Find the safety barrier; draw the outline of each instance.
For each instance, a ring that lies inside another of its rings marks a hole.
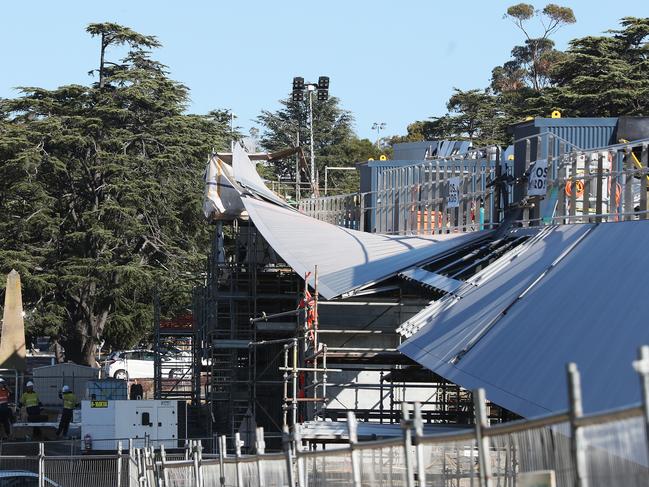
[[[489,426],[485,396],[482,388],[474,391],[475,426],[457,433],[425,435],[420,404],[402,403],[401,436],[389,439],[358,442],[356,417],[350,412],[347,419],[347,441],[336,448],[321,451],[305,447],[310,439],[302,439],[299,427],[291,435],[285,428],[283,452],[266,454],[262,427],[257,429],[253,455],[242,455],[239,433],[235,434],[230,452],[224,435],[218,438],[218,453],[208,453],[201,440],[187,440],[186,449],[168,453],[163,442],[157,450],[153,442],[141,448],[134,447],[134,441],[129,441],[129,448],[107,454],[65,455],[47,455],[45,443],[39,443],[36,453],[21,455],[0,454],[0,471],[31,476],[38,479],[39,487],[57,485],[71,487],[187,487],[259,487],[382,486],[386,487],[461,486],[493,487],[498,486],[535,485],[564,487],[645,486],[649,484],[649,347],[644,346],[634,366],[639,375],[642,389],[642,405],[584,416],[581,396],[580,375],[575,364],[569,364],[567,371],[570,409],[563,413]]]
[[[156,473],[147,486],[243,487],[382,486],[418,487],[429,486],[501,486],[534,485],[565,487],[643,486],[649,484],[649,347],[643,347],[635,366],[641,378],[643,405],[584,416],[581,398],[580,375],[575,364],[568,365],[570,411],[539,418],[500,424],[492,427],[488,423],[484,390],[474,391],[475,425],[472,429],[458,433],[424,436],[421,409],[415,402],[413,411],[408,403],[402,403],[402,437],[358,443],[356,417],[348,413],[348,442],[340,448],[321,451],[304,448],[299,429],[291,435],[285,430],[284,453],[265,454],[262,429],[257,429],[256,455],[241,455],[239,435],[235,435],[234,454],[227,452],[225,436],[220,438],[218,458],[204,458],[197,443],[189,460],[167,461],[163,448],[161,459],[146,468]]]
[[[505,209],[520,210],[519,226],[565,223],[597,223],[649,218],[649,138],[599,148],[581,149],[551,132],[515,140],[517,160],[502,161],[498,147],[473,149],[462,155],[425,161],[411,165],[387,169],[378,174],[376,191],[302,200],[299,204],[300,210],[310,216],[345,227],[380,233],[404,235],[457,233],[493,228],[502,222]]]

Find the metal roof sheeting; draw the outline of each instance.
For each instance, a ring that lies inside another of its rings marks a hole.
[[[254,224],[274,250],[299,274],[303,276],[318,266],[318,291],[327,300],[392,276],[400,271],[431,259],[478,239],[486,237],[489,232],[427,236],[388,236],[351,230],[311,218],[301,213],[260,200],[244,197],[243,202]],[[313,275],[309,281],[313,286]]]
[[[566,409],[568,405],[565,366],[567,362],[576,362],[581,372],[585,408],[591,412],[622,406],[639,400],[638,378],[630,365],[640,345],[649,343],[649,301],[646,296],[647,274],[649,270],[649,221],[591,225],[567,225],[545,232],[496,275],[466,294],[451,306],[431,312],[433,305],[422,312],[425,324],[400,350],[429,369],[466,388],[484,387],[491,401],[519,414],[528,417]]]
[[[256,170],[255,164],[251,161],[248,155],[244,149],[239,143],[235,143],[233,148],[232,161],[233,159],[232,167],[236,181],[256,195],[262,197],[279,205],[287,206],[287,203],[275,193],[268,188],[266,186]]]
[[[463,285],[464,281],[457,280],[443,275],[428,271],[420,267],[416,267],[400,273],[399,276],[408,280],[414,281],[424,286],[434,288],[449,293],[453,293]]]

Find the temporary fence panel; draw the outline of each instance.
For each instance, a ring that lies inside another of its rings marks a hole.
[[[196,475],[193,462],[183,462],[183,465],[165,466],[164,469],[165,487],[196,487]],[[217,484],[206,484],[209,485],[219,485]]]
[[[466,440],[436,441],[432,442],[427,439],[421,445],[422,453],[421,457],[427,485],[433,487],[447,487],[453,485],[461,486],[478,485],[478,472],[479,466],[477,445],[474,437]]]
[[[351,450],[347,448],[343,449],[315,453],[313,452],[304,453],[297,461],[302,463],[303,467],[298,470],[304,470],[297,475],[303,475],[304,485],[309,487],[340,486],[349,486],[353,485],[353,474]]]
[[[490,436],[491,449],[490,454],[491,467],[495,480],[502,485],[512,485],[518,479],[534,472],[551,472],[558,486],[565,486],[572,485],[574,473],[570,450],[570,423],[563,422],[556,424]]]
[[[583,437],[586,461],[586,479],[588,487],[602,487],[614,485],[623,485],[627,487],[638,487],[647,485],[649,477],[649,467],[647,452],[645,423],[641,416],[588,426],[583,428]]]
[[[86,456],[81,459],[70,457],[45,457],[44,462],[44,476],[57,484],[69,487],[114,487],[119,485],[126,481],[127,476],[120,473],[125,470],[118,467],[118,462],[122,462],[121,458],[105,456]]]
[[[399,440],[391,445],[379,447],[372,447],[368,448],[364,446],[358,449],[360,468],[360,478],[362,485],[368,485],[402,487],[407,487],[407,476],[404,446]],[[414,450],[409,453],[413,454]]]

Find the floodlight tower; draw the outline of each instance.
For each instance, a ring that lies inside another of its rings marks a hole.
[[[310,175],[312,188],[316,188],[314,144],[313,123],[313,93],[317,91],[317,97],[318,101],[326,101],[329,96],[329,77],[324,76],[320,76],[317,83],[305,83],[303,77],[293,77],[292,101],[299,102],[304,100],[304,89],[308,94],[308,113],[310,136]]]
[[[380,131],[385,129],[387,123],[383,122],[376,122],[372,125],[371,129],[377,131],[377,140],[376,145],[377,143],[377,148],[380,149]]]

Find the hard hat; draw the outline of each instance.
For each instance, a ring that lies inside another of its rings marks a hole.
[[[70,390],[69,386],[65,385],[62,387],[62,391],[63,393],[70,392]]]
[[[33,387],[34,385],[35,384],[31,381],[29,381],[26,383],[26,387]]]
[[[6,381],[2,378],[0,378],[0,384],[4,384],[5,382]]]

